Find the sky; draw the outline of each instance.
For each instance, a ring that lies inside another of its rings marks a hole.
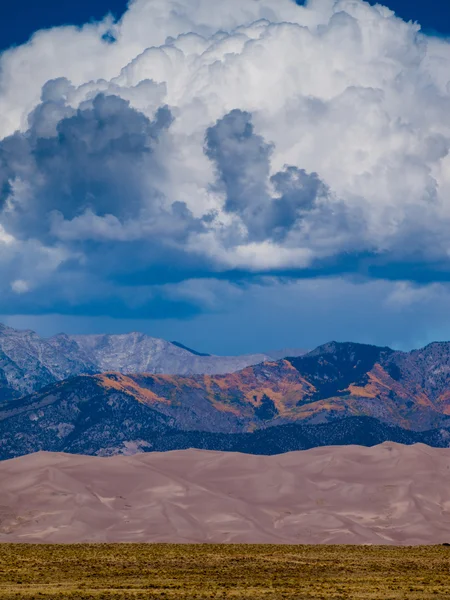
[[[450,70],[450,9],[437,2],[390,0],[389,6],[356,0],[311,0],[302,6],[291,0],[137,0],[127,6],[118,0],[70,3],[26,1],[0,7],[0,240],[0,320],[18,328],[32,328],[43,334],[142,331],[212,353],[234,354],[288,347],[311,348],[335,338],[409,349],[440,339],[450,339]]]
[[[14,45],[26,43],[35,31],[52,27],[71,24],[80,26],[90,21],[102,19],[106,14],[111,13],[117,19],[121,17],[125,11],[128,3],[124,0],[80,0],[73,2],[62,0],[15,0],[15,2],[6,2],[0,3],[0,48],[4,49]],[[442,0],[391,0],[385,3],[402,19],[415,21],[419,22],[425,31],[446,35],[450,34],[450,4]],[[371,4],[377,3],[371,0]]]

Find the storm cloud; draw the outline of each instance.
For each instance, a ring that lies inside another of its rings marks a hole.
[[[354,281],[383,279],[422,285],[446,282],[450,271],[450,124],[449,41],[422,34],[417,24],[403,22],[387,8],[357,0],[311,0],[305,5],[288,0],[173,1],[135,0],[118,23],[111,20],[36,33],[29,43],[7,51],[0,58],[0,311],[164,317],[195,314],[215,307],[202,282],[216,280],[243,290],[267,277],[280,281],[334,276]]]
[[[301,218],[316,206],[316,200],[320,199],[325,200],[328,193],[327,187],[320,180],[316,173],[308,174],[302,169],[292,166],[286,166],[283,170],[270,176],[272,145],[266,142],[262,136],[256,134],[249,113],[235,109],[226,115],[213,126],[208,129],[206,135],[206,155],[216,163],[219,181],[218,190],[223,187],[226,198],[223,208],[225,212],[238,215],[248,231],[248,240],[253,241],[271,240],[277,242],[285,241],[291,230],[301,225]],[[277,196],[271,196],[269,182]]]

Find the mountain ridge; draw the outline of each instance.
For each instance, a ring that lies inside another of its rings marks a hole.
[[[422,442],[441,447],[450,445],[450,343],[432,343],[421,349],[406,352],[365,344],[332,341],[299,356],[274,360],[270,359],[224,373],[161,373],[168,361],[175,370],[191,370],[219,357],[203,357],[165,341],[138,333],[118,335],[71,336],[60,334],[45,341],[31,330],[20,332],[4,327],[0,331],[0,455],[4,459],[42,449],[89,454],[114,454],[196,447],[268,454],[334,443],[370,444],[391,440],[407,443]],[[10,396],[1,385],[12,373],[23,377],[22,386]],[[237,367],[242,357],[236,357],[220,364]],[[32,393],[20,393],[28,386]],[[188,355],[189,369],[183,361]],[[122,367],[122,372],[113,369],[118,365]],[[43,387],[33,392],[33,385]]]
[[[0,457],[4,458],[40,449],[68,450],[85,454],[122,453],[130,446],[140,451],[207,445],[212,449],[245,449],[260,454],[303,448],[309,438],[316,444],[345,443],[395,440],[406,443],[419,441],[445,447],[450,443],[450,344],[430,345],[423,349],[407,353],[395,351],[385,347],[333,342],[300,357],[258,363],[237,372],[222,374],[173,375],[148,373],[128,374],[113,372],[80,375],[63,380],[22,398],[0,403]]]
[[[225,357],[203,354],[177,343],[173,343],[138,332],[119,334],[69,335],[63,333],[47,338],[40,337],[37,333],[31,330],[19,330],[0,324],[0,399],[15,398],[37,391],[49,384],[82,374],[92,374],[107,371],[116,371],[124,373],[141,372],[178,374],[227,373],[237,371],[247,366],[270,359],[269,355],[264,353]]]

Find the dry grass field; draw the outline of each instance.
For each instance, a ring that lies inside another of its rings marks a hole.
[[[146,545],[140,544],[82,545],[24,545],[0,544],[0,600],[25,599],[49,599],[106,600],[145,599],[178,600],[215,598],[244,599],[285,599],[414,600],[450,598],[450,548],[445,546],[422,547],[323,546],[217,545]]]

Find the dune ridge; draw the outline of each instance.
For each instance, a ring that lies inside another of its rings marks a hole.
[[[187,450],[126,456],[98,457],[41,452],[0,463],[0,542],[47,542],[58,543],[97,542],[258,543],[386,544],[409,545],[450,542],[450,449],[438,449],[419,444],[408,446],[388,442],[372,448],[349,446],[324,447],[272,456],[262,456],[199,450]]]

